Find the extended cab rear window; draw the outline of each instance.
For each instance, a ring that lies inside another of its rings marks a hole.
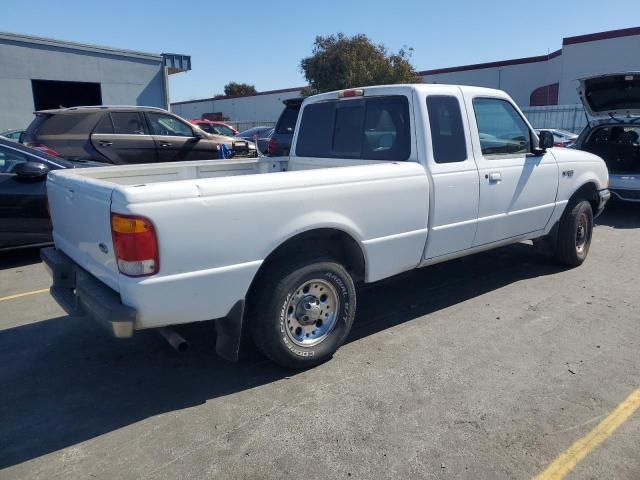
[[[304,108],[296,145],[296,155],[304,157],[360,159],[365,160],[390,160],[403,161],[408,159],[411,151],[409,108],[407,97],[401,96],[385,96],[321,102],[308,105]]]

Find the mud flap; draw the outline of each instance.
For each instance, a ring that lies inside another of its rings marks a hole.
[[[244,310],[245,304],[244,300],[240,300],[234,304],[226,317],[214,320],[217,335],[216,344],[216,353],[226,360],[234,362],[238,360],[239,356],[242,337],[242,331],[244,320]]]

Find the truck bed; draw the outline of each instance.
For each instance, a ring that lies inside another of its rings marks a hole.
[[[78,170],[73,172],[74,176],[94,179],[119,185],[135,185],[199,179],[268,173],[287,170],[287,161],[278,159],[261,160],[253,159],[237,160],[219,161],[205,160],[185,162],[128,165],[94,169]]]
[[[414,162],[348,161],[336,159],[286,161],[273,159],[250,160],[204,161],[60,170],[51,172],[47,184],[55,245],[79,266],[121,295],[123,304],[135,308],[138,313],[136,329],[223,317],[228,313],[238,299],[243,297],[262,262],[270,252],[292,235],[311,229],[339,229],[362,245],[369,260],[366,281],[374,281],[414,267],[420,262],[426,238],[429,202],[429,182],[423,166]],[[152,277],[132,278],[119,275],[112,241],[110,216],[113,212],[123,215],[139,215],[151,220],[159,240],[160,272]],[[191,305],[187,313],[183,305]]]

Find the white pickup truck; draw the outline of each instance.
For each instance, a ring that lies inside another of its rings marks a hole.
[[[607,168],[601,159],[589,153],[566,149],[551,149],[553,138],[547,131],[538,136],[506,93],[484,88],[438,85],[397,85],[360,88],[312,96],[304,100],[289,157],[220,161],[201,161],[51,171],[47,184],[55,247],[42,250],[42,256],[53,277],[52,295],[72,315],[90,316],[109,326],[116,337],[128,337],[138,330],[214,319],[217,332],[217,352],[224,358],[235,360],[246,331],[265,355],[285,367],[304,368],[328,360],[346,339],[356,314],[356,284],[376,281],[416,268],[529,239],[543,241],[552,248],[556,259],[567,266],[580,266],[589,251],[594,216],[601,212],[609,197]]]

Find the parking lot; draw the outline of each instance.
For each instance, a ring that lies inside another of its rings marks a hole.
[[[110,340],[97,326],[67,317],[44,290],[50,283],[35,250],[2,253],[0,261],[0,475],[3,479],[32,478],[445,478],[533,478],[576,442],[587,435],[640,385],[640,345],[638,279],[640,275],[640,209],[633,205],[612,204],[598,221],[589,258],[582,267],[568,271],[555,266],[529,244],[519,244],[417,271],[365,287],[359,293],[358,318],[347,343],[329,363],[304,372],[285,371],[252,353],[235,365],[215,357],[213,325],[203,323],[180,330],[193,346],[184,355],[174,352],[156,332],[142,332],[127,341]],[[586,454],[567,478],[640,479],[640,415],[636,413]]]

